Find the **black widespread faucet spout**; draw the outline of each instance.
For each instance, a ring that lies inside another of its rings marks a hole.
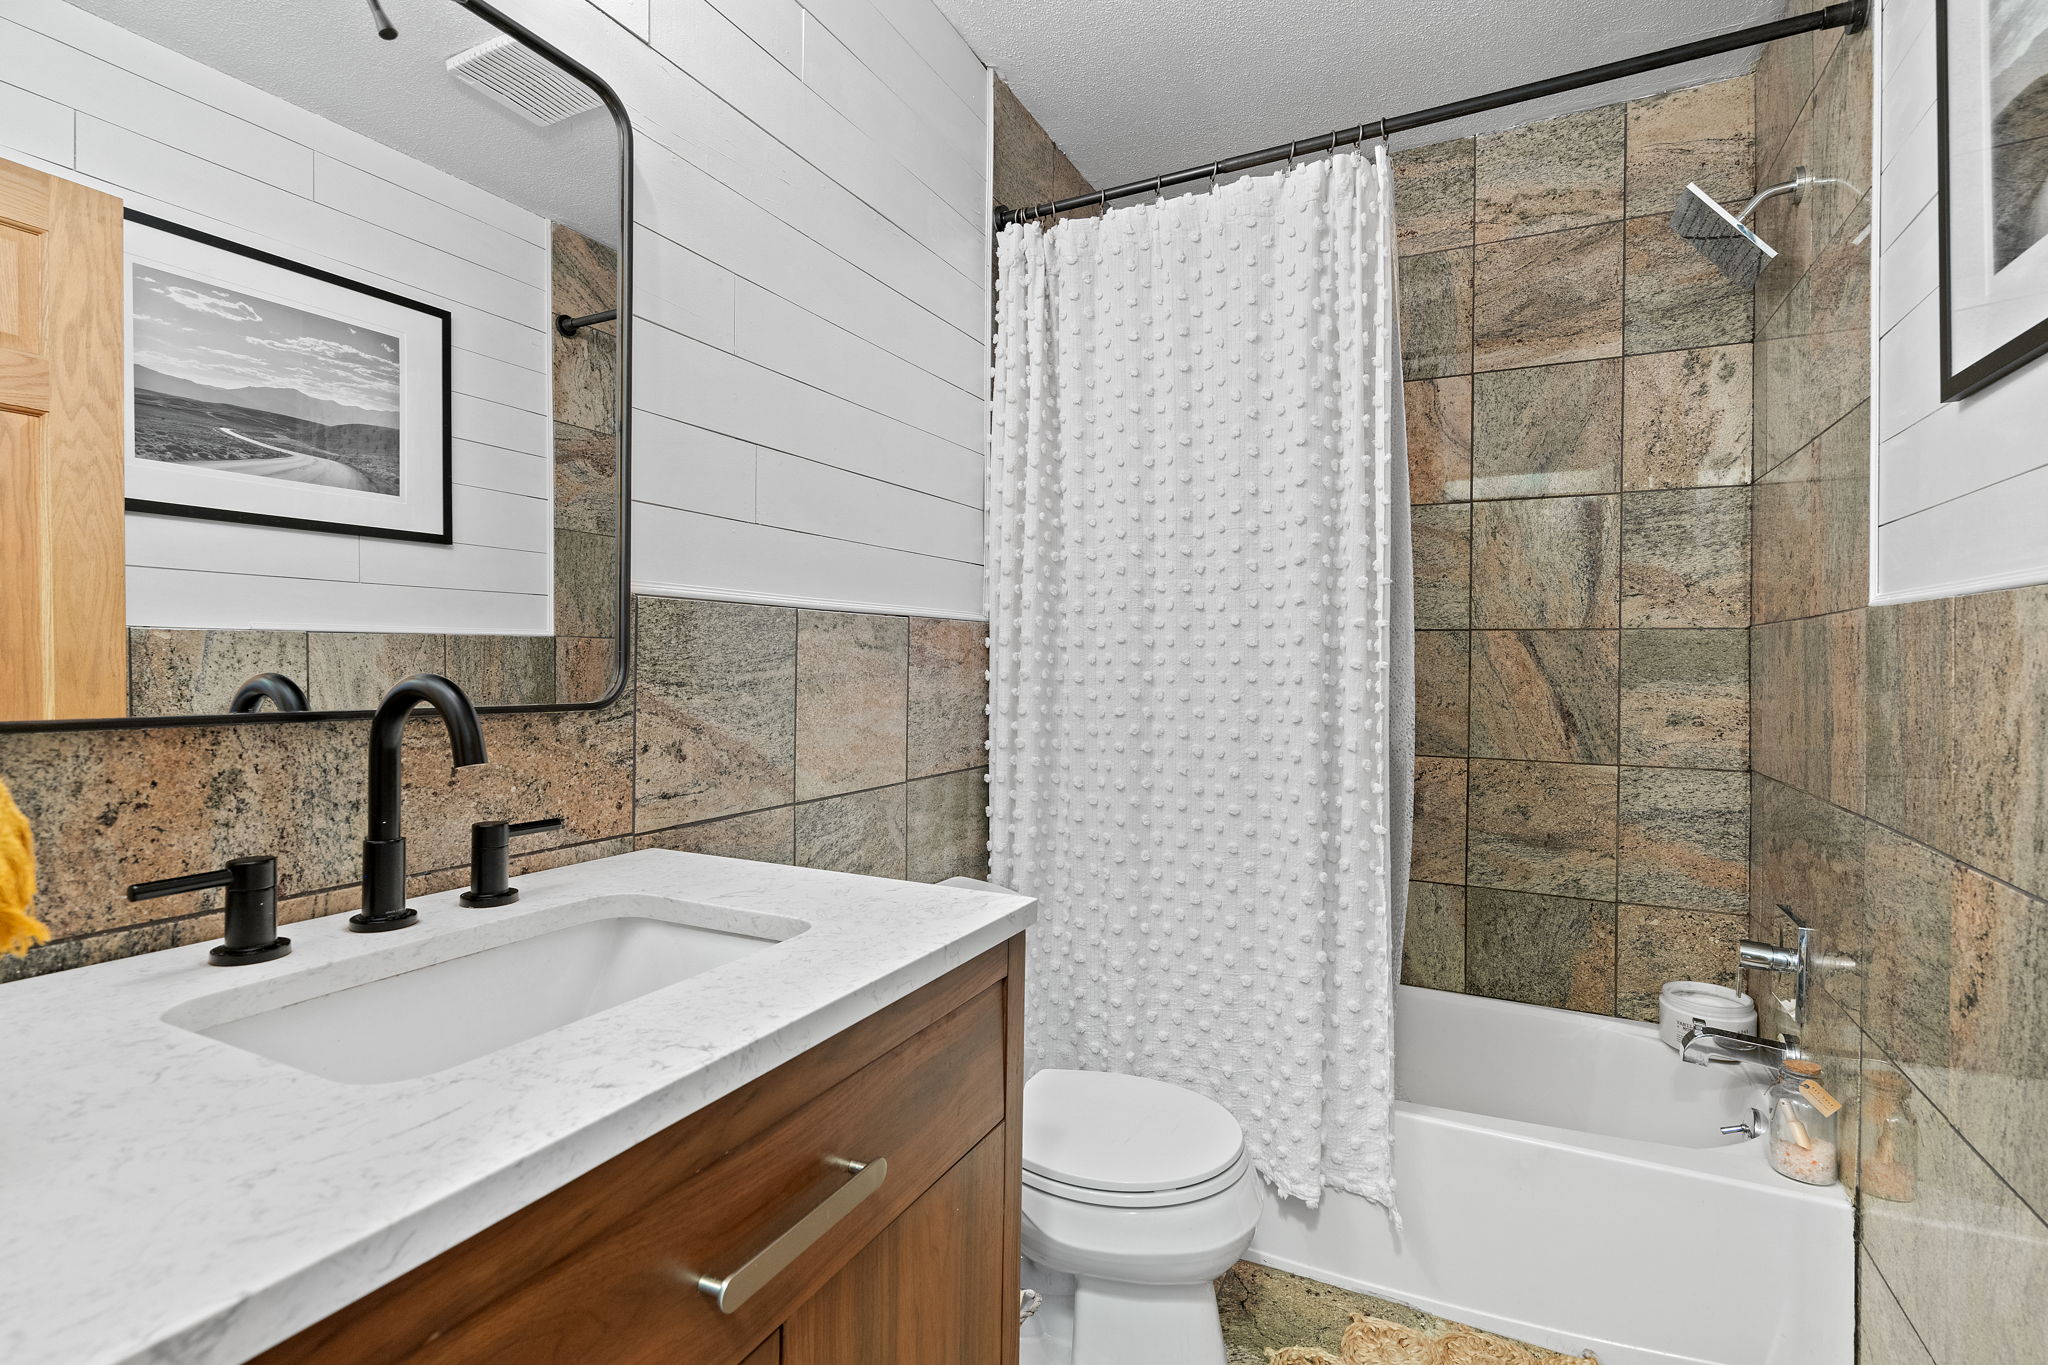
[[[230,713],[243,714],[256,712],[265,699],[271,700],[276,710],[283,712],[303,712],[310,709],[307,697],[302,688],[288,676],[274,671],[251,676],[234,694],[228,709]]]
[[[417,913],[405,905],[406,859],[401,817],[402,749],[406,721],[416,707],[424,703],[439,713],[450,740],[454,767],[474,766],[488,761],[478,714],[460,687],[447,678],[429,673],[403,679],[386,694],[372,718],[369,750],[367,835],[364,846],[363,907],[349,922],[357,931],[372,932],[403,927],[415,921]]]

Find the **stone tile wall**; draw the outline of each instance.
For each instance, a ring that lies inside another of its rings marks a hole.
[[[1417,816],[1404,979],[1417,984],[1594,1012],[1653,1018],[1658,987],[1674,977],[1731,982],[1747,901],[1752,302],[1667,229],[1674,200],[1691,179],[1727,199],[1751,192],[1753,89],[1747,77],[1397,154],[1396,165],[1416,574],[1418,713]]]
[[[470,822],[562,815],[566,829],[525,839],[514,867],[528,871],[654,846],[926,881],[986,873],[984,624],[642,596],[636,600],[635,678],[618,702],[594,712],[486,716],[490,764],[451,773],[442,727],[425,715],[407,731],[405,812],[415,895],[465,885]],[[129,905],[125,886],[267,852],[278,856],[286,921],[355,909],[365,815],[366,720],[276,725],[0,734],[0,771],[35,828],[42,884],[37,909],[54,938],[24,959],[0,959],[0,981],[220,936],[217,893]]]
[[[1849,1103],[1843,1169],[1859,1204],[1858,1308],[1860,1365],[1955,1365],[2042,1358],[2048,1331],[2048,899],[2048,587],[1898,605],[1868,606],[1870,205],[1872,36],[1829,32],[1772,44],[1755,71],[1759,181],[1777,184],[1799,164],[1846,182],[1764,208],[1758,230],[1785,256],[1759,279],[1754,507],[1754,762],[1751,933],[1777,941],[1795,916],[1822,929],[1830,950],[1860,965],[1832,973],[1800,1032],[1829,1062],[1828,1081]],[[1748,987],[1761,997],[1785,987],[1759,976]],[[1793,1023],[1775,1007],[1767,1027]]]
[[[994,202],[1014,209],[1090,192],[1094,189],[1000,77],[994,81]],[[1091,208],[1080,217],[1097,213]]]

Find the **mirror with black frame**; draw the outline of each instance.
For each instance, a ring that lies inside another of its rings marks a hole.
[[[0,478],[0,725],[181,722],[368,710],[397,679],[423,671],[450,676],[482,707],[592,706],[623,678],[630,148],[622,109],[603,84],[484,4],[463,0],[250,4],[245,0],[56,0],[0,19],[14,97],[0,126],[0,268],[19,283],[0,298]]]

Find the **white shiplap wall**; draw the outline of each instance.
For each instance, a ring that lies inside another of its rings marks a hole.
[[[629,107],[637,132],[634,584],[642,592],[968,617],[982,616],[982,521],[988,316],[988,73],[930,0],[500,0],[507,12],[606,78]]]
[[[1873,508],[1873,599],[1880,601],[1912,600],[2048,581],[2048,443],[2041,439],[2041,413],[2048,404],[2048,361],[2041,361],[1957,403],[1939,401],[1939,278],[1933,0],[1885,0],[1880,27],[1877,256],[1876,451]]]
[[[157,516],[128,516],[128,620],[135,625],[548,634],[552,629],[547,222],[536,215],[58,0],[6,0],[0,15],[0,155],[108,190],[131,206],[447,308],[453,313],[454,546],[437,546]]]

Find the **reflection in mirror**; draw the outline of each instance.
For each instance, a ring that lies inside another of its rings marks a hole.
[[[300,712],[310,709],[305,693],[295,681],[280,673],[263,673],[251,678],[238,688],[227,709],[231,713],[242,714],[259,710],[267,699],[277,711]]]
[[[422,671],[450,676],[481,706],[594,702],[610,689],[621,646],[621,130],[596,89],[454,0],[387,0],[390,41],[364,3],[250,5],[244,0],[56,0],[0,16],[0,36],[30,116],[0,121],[0,189],[47,209],[0,248],[40,266],[21,301],[0,300],[0,375],[39,365],[51,396],[0,391],[0,408],[29,411],[42,450],[33,498],[0,498],[0,575],[36,589],[1,593],[0,722],[370,709],[393,681]]]

